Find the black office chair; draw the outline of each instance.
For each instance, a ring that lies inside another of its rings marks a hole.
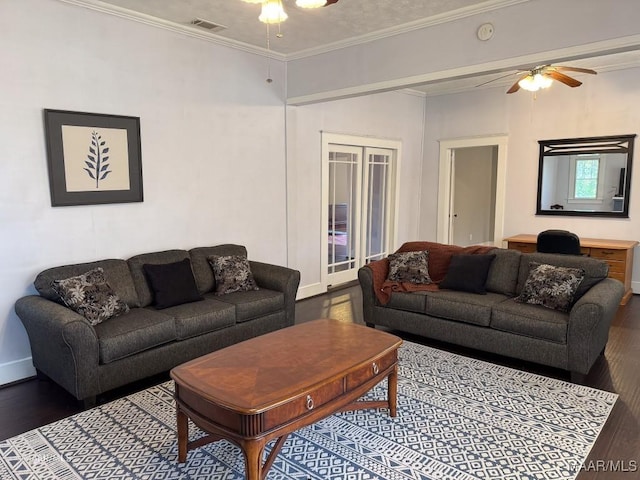
[[[581,255],[580,244],[579,238],[576,234],[563,230],[545,230],[547,231],[540,232],[537,237],[537,251],[544,253],[557,253],[564,254]]]

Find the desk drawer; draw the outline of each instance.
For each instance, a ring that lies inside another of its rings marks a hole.
[[[590,256],[596,258],[607,260],[621,261],[623,262],[626,260],[627,250],[616,249],[596,248],[591,247],[590,250]]]
[[[609,266],[609,276],[611,276],[611,273],[617,273],[624,274],[626,270],[626,265],[624,262],[614,261],[606,261]]]
[[[536,244],[534,243],[516,242],[508,242],[508,248],[520,251],[524,253],[532,253],[536,251]]]
[[[397,351],[393,351],[382,357],[376,359],[366,365],[351,373],[346,378],[346,391],[350,391],[356,387],[364,383],[374,377],[388,368],[397,361]]]
[[[618,280],[624,283],[625,283],[625,273],[614,272],[610,271],[608,275],[609,278],[617,279]]]
[[[343,377],[318,388],[305,395],[295,398],[290,401],[271,410],[264,412],[263,417],[263,425],[264,431],[280,426],[303,415],[308,413],[343,394]]]

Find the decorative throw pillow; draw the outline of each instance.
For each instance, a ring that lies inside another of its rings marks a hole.
[[[253,277],[248,259],[240,255],[218,256],[215,255],[207,257],[213,271],[215,280],[215,287],[214,292],[217,296],[235,292],[242,291],[258,290],[259,289]]]
[[[518,302],[539,305],[549,308],[565,312],[569,311],[573,302],[575,294],[585,275],[584,270],[576,268],[562,267],[545,264],[540,264],[536,262],[531,262],[529,274],[521,293],[515,300]]]
[[[428,269],[429,252],[427,250],[423,251],[415,251],[391,254],[388,256],[389,264],[389,272],[387,280],[397,282],[405,282],[417,284],[428,284],[432,283]]]
[[[178,262],[163,264],[144,264],[143,267],[154,297],[154,306],[158,309],[162,309],[186,303],[203,300],[203,298],[198,291],[189,259],[186,258]]]
[[[52,286],[65,305],[74,311],[84,316],[93,326],[111,318],[129,312],[129,306],[122,301],[106,281],[103,268],[98,267],[78,276],[53,281]]]
[[[458,254],[452,256],[450,264],[444,278],[439,285],[440,288],[462,291],[480,294],[486,294],[485,286],[489,270],[496,254]]]

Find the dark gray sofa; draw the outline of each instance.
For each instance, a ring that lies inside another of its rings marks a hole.
[[[236,292],[220,296],[213,295],[215,279],[206,257],[213,255],[248,255],[244,246],[229,244],[185,250],[173,250],[137,255],[127,260],[113,259],[51,268],[39,273],[34,284],[40,295],[32,295],[21,298],[15,303],[15,310],[26,328],[31,346],[33,363],[39,374],[50,378],[88,406],[95,403],[97,395],[128,383],[165,371],[194,358],[235,343],[294,324],[295,299],[300,279],[299,271],[275,265],[250,261],[251,271],[260,290]],[[129,312],[93,326],[81,315],[66,307],[52,287],[52,281],[82,274],[95,267],[102,267],[107,281],[115,292],[130,308]],[[198,290],[205,299],[158,310],[152,306],[153,296],[143,270],[143,264],[167,264],[189,258]]]
[[[603,353],[608,339],[609,328],[624,292],[623,283],[607,277],[608,266],[605,262],[592,258],[580,256],[534,253],[523,254],[517,250],[498,249],[490,251],[497,255],[490,267],[486,284],[487,295],[449,290],[414,292],[393,292],[388,303],[382,305],[374,292],[374,273],[369,266],[362,267],[358,273],[363,295],[364,321],[371,327],[378,325],[446,342],[570,371],[572,380],[579,382],[590,370],[599,355]],[[513,298],[520,294],[527,279],[531,262],[584,269],[585,276],[576,294],[577,299],[568,313],[540,306],[515,302]]]

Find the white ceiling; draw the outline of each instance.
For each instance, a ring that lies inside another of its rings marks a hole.
[[[284,8],[289,17],[281,26],[282,38],[276,38],[277,26],[271,26],[271,50],[284,55],[296,54],[330,44],[352,40],[359,37],[416,22],[473,10],[491,8],[513,2],[513,0],[340,0],[336,4],[314,9],[303,9],[296,6],[294,0],[282,0]],[[72,3],[101,4],[142,14],[188,28],[194,18],[199,18],[227,27],[214,35],[260,48],[266,48],[267,26],[257,20],[261,10],[261,5],[247,3],[241,0],[104,0],[100,2],[93,0],[72,1]]]
[[[66,2],[121,16],[229,44],[236,47],[282,59],[292,59],[334,49],[407,30],[530,0],[340,0],[337,4],[315,9],[301,9],[295,5],[295,0],[281,0],[289,17],[280,27],[281,39],[277,36],[278,26],[270,26],[270,51],[267,51],[267,27],[257,19],[261,6],[238,0],[61,0]],[[431,95],[459,92],[477,88],[482,83],[492,80],[485,88],[502,86],[506,89],[519,78],[515,69],[484,75],[476,75],[470,78],[442,80],[427,85],[411,86],[412,89]],[[600,72],[610,70],[640,66],[640,51],[570,61],[571,66],[590,68]],[[196,17],[226,27],[213,33],[191,24]],[[585,74],[570,74],[583,82]],[[503,78],[506,72],[512,75]]]

